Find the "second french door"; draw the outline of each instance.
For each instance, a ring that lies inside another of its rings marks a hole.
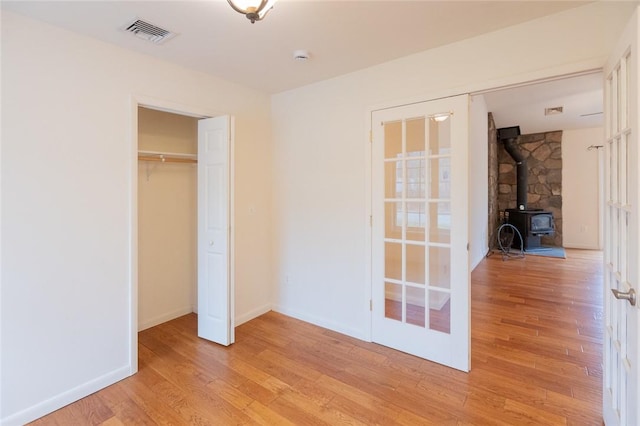
[[[468,95],[447,98],[377,111],[372,114],[372,252],[373,260],[372,283],[372,341],[465,371],[470,369],[469,354],[470,331],[469,324],[468,197],[467,145],[468,141]]]

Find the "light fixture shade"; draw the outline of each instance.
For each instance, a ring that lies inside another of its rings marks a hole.
[[[245,15],[253,23],[257,20],[262,20],[273,7],[277,0],[227,0],[231,7],[238,12]]]
[[[434,114],[429,117],[437,122],[442,122],[447,120],[452,113],[450,112],[446,113],[442,113]]]

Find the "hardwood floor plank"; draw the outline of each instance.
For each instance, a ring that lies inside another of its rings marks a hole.
[[[286,426],[293,426],[295,423],[273,411],[266,406],[257,401],[253,401],[249,406],[244,409],[245,413],[252,419],[254,423],[258,425],[271,426],[275,425]]]
[[[399,415],[402,410],[394,404],[327,376],[323,375],[315,381],[315,385],[332,392],[337,396],[330,403],[340,406],[343,409],[354,413],[354,417],[361,419],[365,417],[370,424],[393,424],[393,422]]]
[[[532,425],[548,424],[549,425],[564,425],[568,422],[564,416],[552,413],[536,407],[506,398],[504,409],[519,419],[518,424],[525,425],[525,424]]]
[[[396,420],[399,425],[408,426],[414,426],[418,425],[423,426],[455,426],[460,424],[457,418],[452,417],[445,419],[435,417],[433,418],[424,417],[405,410],[404,409]]]
[[[157,397],[153,390],[146,385],[143,380],[130,382],[129,386],[123,387],[123,394],[127,396],[146,413],[148,417],[152,419],[157,425],[169,425],[178,424],[183,421],[177,412],[171,408],[170,404],[160,404],[154,403]],[[146,375],[151,372],[147,370],[142,372],[139,378],[144,379]]]
[[[126,400],[114,407],[115,416],[118,422],[127,425],[157,425],[137,404],[130,400]],[[76,423],[80,425],[84,423]]]
[[[484,260],[472,273],[471,310],[471,373],[464,373],[372,343],[366,342],[272,312],[236,327],[236,343],[226,348],[197,337],[197,315],[189,314],[139,333],[139,373],[35,421],[33,425],[189,425],[334,425],[338,424],[423,425],[602,425],[602,260],[600,252],[567,250],[567,260],[529,256],[523,259],[503,261],[497,255]]]
[[[111,417],[111,418],[101,423],[101,426],[124,426],[126,425],[122,422],[116,417]]]
[[[308,380],[315,380],[322,374],[316,368],[311,368],[304,363],[303,363],[274,351],[271,351],[267,349],[259,354],[258,357],[273,366],[277,366],[287,371],[295,371],[296,375],[295,382],[299,382],[301,377]]]

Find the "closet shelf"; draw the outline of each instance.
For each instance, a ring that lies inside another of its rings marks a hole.
[[[138,159],[141,161],[170,162],[185,163],[197,163],[197,154],[176,153],[168,152],[150,151],[138,150]]]

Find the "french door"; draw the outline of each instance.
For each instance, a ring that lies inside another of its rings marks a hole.
[[[468,137],[468,95],[453,97],[377,111],[372,116],[372,341],[464,371],[469,371],[469,320],[468,193],[467,151]]]
[[[233,305],[233,256],[231,232],[233,183],[231,170],[233,147],[231,135],[231,116],[222,116],[198,121],[198,336],[226,346],[234,342]]]
[[[639,326],[638,305],[635,300],[638,288],[640,254],[638,241],[640,236],[638,200],[638,193],[640,189],[638,139],[638,58],[637,54],[638,38],[638,14],[637,9],[605,68],[605,193],[606,199],[604,223],[605,245],[604,255],[605,263],[604,305],[605,309],[603,400],[603,416],[606,425],[637,425],[640,421],[639,410],[638,340]]]

